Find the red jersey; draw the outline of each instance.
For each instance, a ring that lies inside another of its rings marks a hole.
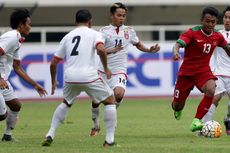
[[[201,26],[197,26],[192,28],[182,34],[177,41],[177,43],[181,44],[185,49],[184,54],[184,60],[182,64],[178,73],[178,75],[193,75],[204,72],[211,71],[210,69],[209,62],[214,50],[217,46],[225,48],[227,47],[227,43],[222,34],[216,31],[214,31],[209,35],[206,34],[202,31]]]

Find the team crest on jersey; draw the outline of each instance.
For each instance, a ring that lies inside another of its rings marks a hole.
[[[129,39],[129,35],[127,27],[125,30],[124,28],[124,37],[125,39]]]
[[[213,41],[213,45],[217,45],[217,41]]]

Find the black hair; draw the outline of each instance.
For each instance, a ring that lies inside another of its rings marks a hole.
[[[230,6],[227,6],[225,10],[223,12],[224,15],[227,11],[230,11]]]
[[[213,7],[209,6],[210,7],[205,7],[202,12],[201,18],[205,18],[203,17],[207,14],[209,14],[218,18],[219,13],[217,9]]]
[[[26,9],[18,9],[14,11],[10,16],[10,25],[12,29],[17,29],[17,28],[21,22],[23,25],[27,20],[28,16],[30,19],[30,14],[28,10]]]
[[[92,19],[92,16],[90,12],[88,11],[90,10],[83,9],[82,10],[78,10],[76,13],[75,18],[76,23],[85,23]]]
[[[116,3],[115,3],[111,6],[110,11],[111,14],[114,14],[116,11],[116,9],[120,8],[125,10],[127,12],[128,11],[127,7],[123,4],[119,2],[118,2]]]

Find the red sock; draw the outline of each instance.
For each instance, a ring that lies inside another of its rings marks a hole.
[[[199,105],[197,109],[197,111],[195,117],[195,118],[202,119],[204,115],[208,112],[208,110],[212,103],[213,97],[212,97],[205,95],[204,96]]]

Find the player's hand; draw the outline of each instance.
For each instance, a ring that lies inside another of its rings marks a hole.
[[[52,85],[51,90],[51,94],[52,96],[55,92],[56,88],[58,84],[58,81],[56,79],[55,81]]]
[[[121,45],[119,45],[114,48],[110,49],[106,51],[108,55],[109,54],[113,54],[120,51],[124,49],[125,48]]]
[[[47,95],[47,91],[41,86],[38,84],[37,83],[35,87],[34,87],[37,92],[39,93],[40,97],[43,97]]]
[[[174,53],[173,58],[173,60],[176,61],[180,59],[181,59],[181,57],[179,53],[180,52],[174,52],[173,55]]]
[[[2,78],[0,78],[0,89],[9,89],[9,87],[6,81]]]
[[[157,52],[160,50],[160,46],[157,44],[155,45],[150,47],[150,52],[156,53]]]
[[[111,71],[108,69],[104,71],[106,72],[105,73],[107,77],[107,79],[110,79],[112,75]]]

